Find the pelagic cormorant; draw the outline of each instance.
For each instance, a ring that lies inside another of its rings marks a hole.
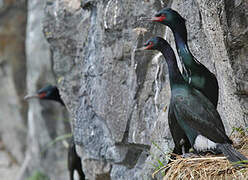
[[[187,43],[187,32],[185,23],[185,19],[176,11],[169,8],[164,8],[157,13],[151,20],[155,22],[158,22],[167,26],[172,30],[175,39],[177,51],[179,55],[183,69],[183,76],[186,81],[193,87],[197,89],[207,97],[213,104],[216,109],[218,102],[219,89],[217,80],[214,74],[212,73],[192,55]]]
[[[221,128],[222,121],[219,114],[216,109],[214,105],[199,91],[188,84],[185,80],[181,74],[177,65],[176,58],[173,50],[170,46],[167,41],[160,37],[156,37],[147,41],[143,49],[148,50],[156,50],[160,51],[163,55],[167,63],[169,71],[169,76],[171,91],[170,110],[175,116],[173,120],[176,120],[176,122],[170,122],[176,124],[176,126],[180,126],[181,130],[184,131],[191,145],[196,151],[200,151],[215,150],[220,151],[226,156],[229,161],[234,162],[245,160],[247,160],[247,158],[232,147],[232,142]]]
[[[44,87],[39,90],[38,90],[37,94],[33,95],[29,95],[25,96],[24,100],[25,99],[38,98],[42,100],[52,100],[58,102],[64,106],[66,105],[64,103],[60,96],[58,88],[56,86],[48,85]]]
[[[70,180],[73,180],[74,178],[74,170],[77,170],[80,180],[85,180],[85,175],[83,171],[82,170],[81,158],[78,155],[76,151],[75,142],[74,144],[73,136],[70,141],[68,150],[67,163],[70,176]],[[28,95],[23,99],[38,98],[42,100],[52,100],[58,102],[64,106],[66,106],[65,105],[60,95],[59,90],[56,86],[48,85],[43,88],[40,89],[36,95]]]

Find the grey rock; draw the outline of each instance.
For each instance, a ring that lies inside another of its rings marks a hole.
[[[245,76],[247,69],[247,47],[245,43],[247,39],[247,12],[245,8],[248,4],[244,1],[216,1],[188,0],[183,2],[178,0],[168,1],[146,1],[140,0],[136,1],[98,0],[78,1],[58,0],[52,1],[46,0],[45,15],[43,31],[53,51],[54,71],[60,81],[59,86],[62,96],[73,118],[74,135],[76,143],[81,146],[84,167],[87,176],[91,179],[97,179],[97,174],[104,174],[106,179],[150,179],[152,172],[151,163],[156,163],[156,157],[167,163],[164,155],[174,147],[168,127],[167,118],[167,107],[169,103],[170,91],[167,66],[160,54],[156,52],[142,52],[135,50],[152,36],[164,36],[175,47],[172,32],[160,24],[138,21],[143,16],[151,16],[164,6],[168,4],[178,11],[187,21],[190,48],[197,59],[209,68],[218,78],[220,89],[220,101],[218,108],[228,133],[230,133],[233,126],[247,126],[247,76]],[[98,161],[103,170],[91,171],[97,167]],[[150,150],[152,155],[147,157],[143,154]],[[150,142],[155,142],[160,148],[156,146]]]
[[[14,162],[13,161],[12,157],[10,156],[8,152],[6,152],[6,149],[1,149],[0,152],[0,163],[1,161],[0,165],[1,169],[0,167],[1,178],[4,179],[15,179],[16,175],[18,172],[20,168],[19,165],[18,165]]]
[[[10,153],[14,160],[16,168],[19,168],[23,160],[24,155],[26,146],[26,142],[25,142],[27,134],[26,131],[27,130],[25,125],[26,121],[27,103],[24,102],[22,97],[23,97],[26,90],[25,85],[26,70],[25,49],[25,30],[26,18],[27,14],[25,1],[22,0],[17,2],[11,1],[1,1],[0,10],[1,21],[0,22],[0,94],[0,139],[3,141],[6,151]]]
[[[70,126],[69,119],[66,108],[55,102],[44,101],[40,101],[37,99],[32,99],[27,103],[29,104],[27,122],[28,133],[27,142],[27,149],[25,153],[25,157],[21,169],[16,177],[18,179],[25,179],[30,176],[36,171],[43,173],[51,179],[68,179],[69,175],[67,168],[67,150],[60,141],[54,145],[48,146],[57,136],[60,136],[70,132]],[[27,77],[27,94],[34,94],[42,87],[48,84],[56,85],[56,83],[52,69],[51,54],[49,45],[44,37],[42,30],[42,18],[44,15],[43,7],[45,6],[44,1],[29,0],[28,5],[27,34],[26,41]]]

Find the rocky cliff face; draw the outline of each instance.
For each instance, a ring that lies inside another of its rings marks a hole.
[[[248,14],[246,1],[223,0],[216,2],[208,0],[163,1],[129,0],[124,1],[118,0],[57,0],[53,1],[47,0],[45,10],[44,33],[53,51],[54,71],[59,81],[58,85],[67,107],[73,117],[73,135],[83,158],[84,169],[89,179],[150,179],[152,167],[149,163],[156,163],[153,157],[160,158],[161,152],[150,142],[154,141],[164,152],[168,152],[173,146],[167,123],[167,112],[166,108],[169,102],[169,89],[167,67],[160,54],[155,52],[140,52],[135,49],[141,46],[149,38],[156,35],[164,36],[174,45],[171,31],[161,25],[139,21],[141,16],[151,16],[163,7],[170,6],[177,10],[187,21],[190,48],[197,59],[209,68],[218,78],[220,89],[220,98],[218,109],[224,122],[227,132],[230,133],[233,126],[246,126],[248,122],[247,101],[248,92],[247,77],[247,69],[248,47],[245,43],[248,39]]]
[[[44,1],[6,0],[0,0],[0,96],[0,164],[1,179],[25,179],[36,171],[41,171],[48,175],[54,179],[68,179],[69,175],[66,169],[66,148],[59,143],[54,146],[47,148],[47,144],[51,142],[53,139],[70,131],[68,114],[66,113],[66,109],[55,103],[43,102],[36,100],[32,100],[28,103],[24,100],[24,96],[28,93],[34,93],[43,86],[49,83],[55,84],[54,75],[52,69],[50,48],[42,32],[42,26],[41,22],[44,15]]]
[[[18,175],[17,178],[21,180],[30,176],[37,171],[43,173],[53,179],[68,179],[69,175],[66,162],[67,156],[67,150],[60,142],[52,146],[48,146],[56,137],[64,135],[70,132],[70,127],[69,118],[64,107],[57,103],[49,101],[41,101],[37,99],[33,99],[28,102],[29,108],[28,106],[27,129],[28,127],[27,136],[27,148],[21,170]],[[52,69],[51,52],[48,44],[44,37],[42,30],[42,18],[44,15],[44,1],[29,0],[27,5],[28,9],[26,43],[27,77],[26,75],[27,83],[27,94],[34,94],[41,88],[48,84],[56,84],[56,83]]]
[[[21,0],[17,2],[15,1],[7,1],[0,1],[0,57],[0,98],[1,96],[0,105],[0,150],[1,172],[1,178],[6,179],[12,179],[16,176],[10,175],[17,173],[24,158],[26,133],[25,120],[27,109],[27,105],[21,97],[24,95],[26,89],[25,86],[25,80],[26,72],[25,68],[26,64],[25,55],[25,34],[26,26],[25,28],[27,14],[25,1]]]

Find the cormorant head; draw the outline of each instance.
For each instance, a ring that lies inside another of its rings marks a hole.
[[[45,99],[54,100],[60,96],[59,93],[59,91],[56,86],[49,85],[45,86],[46,87],[40,89],[37,94],[38,94],[39,99]]]
[[[176,11],[170,8],[165,8],[161,10],[157,13],[155,15],[151,20],[155,22],[158,22],[162,24],[166,25],[170,27],[181,24],[181,23],[185,24],[185,19]]]
[[[48,85],[44,87],[39,90],[38,90],[37,94],[33,95],[29,95],[25,96],[24,100],[25,99],[28,100],[26,99],[36,98],[49,100],[53,100],[59,102],[63,105],[64,105],[64,104],[60,96],[58,88],[56,86]]]
[[[159,37],[154,37],[150,39],[145,43],[143,48],[141,49],[144,50],[157,50],[161,51],[161,49],[164,45],[164,41],[165,41],[163,38]]]

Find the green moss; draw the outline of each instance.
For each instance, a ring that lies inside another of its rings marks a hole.
[[[25,180],[50,180],[48,176],[41,172],[37,171],[34,171],[36,172],[32,172],[34,173],[28,178]]]

